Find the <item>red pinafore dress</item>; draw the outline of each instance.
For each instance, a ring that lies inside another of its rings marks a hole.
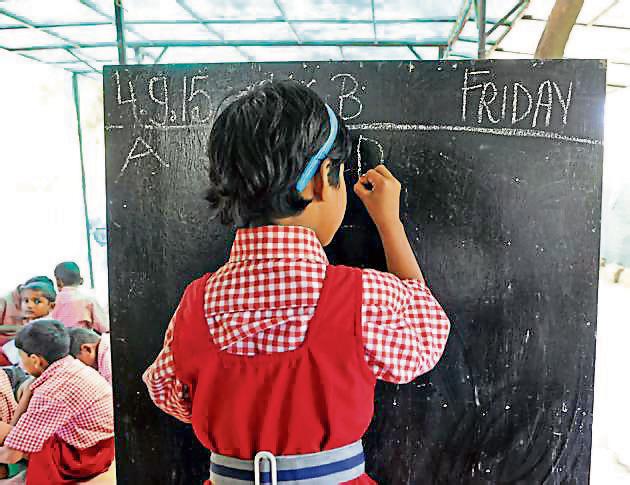
[[[204,313],[204,294],[208,275],[192,282],[186,290],[177,313],[172,347],[177,377],[189,387],[192,404],[192,423],[195,435],[208,450],[239,459],[252,460],[258,451],[268,451],[277,456],[313,453],[346,446],[360,439],[368,428],[373,414],[375,377],[365,361],[361,325],[362,279],[361,271],[355,268],[329,265],[315,313],[309,324],[305,340],[297,350],[279,353],[242,356],[221,351],[213,342]],[[365,474],[346,483],[356,485],[376,484]]]

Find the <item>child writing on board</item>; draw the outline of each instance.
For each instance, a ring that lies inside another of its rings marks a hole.
[[[442,354],[449,331],[449,320],[425,283],[399,217],[400,184],[383,164],[365,173],[353,188],[376,224],[383,244],[389,273],[330,265],[323,248],[331,241],[344,216],[347,199],[343,172],[352,148],[348,131],[342,120],[310,89],[292,81],[262,83],[237,97],[222,110],[212,128],[208,144],[210,167],[209,202],[216,217],[238,228],[227,263],[215,272],[190,283],[167,329],[163,349],[143,377],[155,405],[181,421],[191,423],[199,441],[212,452],[210,483],[216,485],[231,483],[237,478],[243,483],[292,478],[304,483],[374,483],[364,472],[365,464],[361,439],[372,418],[375,380],[405,384],[434,367]]]

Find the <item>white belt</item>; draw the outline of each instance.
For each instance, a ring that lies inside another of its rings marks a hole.
[[[339,448],[310,454],[283,456],[274,456],[271,452],[264,451],[257,453],[253,460],[242,460],[214,453],[211,456],[211,472],[210,479],[213,485],[244,485],[248,484],[263,485],[320,485],[345,482],[361,476],[365,469],[365,462],[362,443],[360,440],[352,444]]]

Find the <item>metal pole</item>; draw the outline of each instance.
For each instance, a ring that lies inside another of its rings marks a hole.
[[[72,78],[73,95],[76,115],[79,146],[81,172],[82,190],[86,233],[87,247],[87,251],[90,280],[90,285],[93,290],[94,287],[94,280],[92,254],[91,248],[90,231],[89,217],[87,201],[85,172],[81,121],[79,92],[78,79],[78,74],[73,73]]]
[[[476,0],[476,13],[478,33],[479,40],[478,43],[478,59],[486,59],[486,0]]]
[[[124,31],[124,16],[123,11],[122,0],[114,0],[115,20],[117,36],[118,59],[121,66],[127,64],[126,53],[126,45]]]

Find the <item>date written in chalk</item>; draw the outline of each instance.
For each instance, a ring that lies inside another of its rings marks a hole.
[[[527,86],[520,82],[514,82],[500,86],[492,80],[494,74],[489,70],[475,70],[465,69],[462,91],[462,122],[475,117],[478,124],[486,123],[497,124],[502,121],[506,121],[513,125],[518,124],[522,125],[527,124],[533,128],[550,126],[553,120],[561,120],[562,124],[566,126],[572,97],[573,81],[564,86],[560,86],[556,81],[544,80],[537,86]]]

